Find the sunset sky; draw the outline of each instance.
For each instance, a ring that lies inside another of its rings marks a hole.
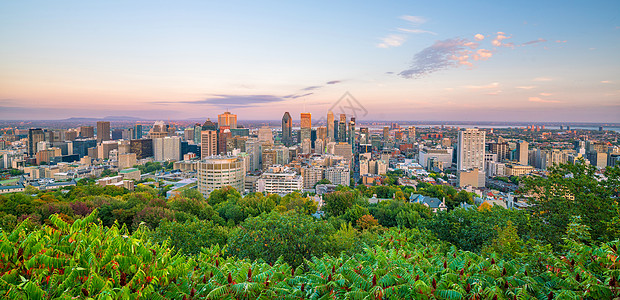
[[[0,1],[0,119],[60,119],[73,117],[131,116],[152,119],[212,118],[227,109],[246,120],[279,119],[286,110],[298,121],[300,112],[308,111],[317,119],[335,105],[336,114],[342,106],[341,96],[347,92],[357,100],[359,119],[375,120],[528,121],[620,122],[620,1],[308,1],[303,4],[298,1],[152,1]]]

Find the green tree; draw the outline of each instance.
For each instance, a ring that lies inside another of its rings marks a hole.
[[[293,266],[301,265],[305,259],[309,259],[313,256],[320,255],[326,251],[329,244],[329,236],[335,231],[326,221],[318,221],[309,216],[295,213],[281,214],[272,211],[272,213],[248,219],[236,230],[232,232],[228,241],[230,254],[241,258],[260,259],[273,264],[281,257],[286,262]]]
[[[226,245],[229,231],[228,228],[217,225],[211,221],[199,220],[187,221],[183,223],[177,222],[172,222],[165,220],[159,224],[155,230],[150,232],[150,237],[156,242],[161,243],[168,240],[168,245],[173,247],[186,254],[198,254],[204,246],[205,249],[216,244],[222,247]]]
[[[512,221],[509,220],[504,228],[497,226],[496,225],[497,237],[492,240],[488,245],[483,247],[481,251],[483,255],[487,256],[491,256],[493,254],[503,258],[512,258],[516,257],[518,253],[522,252],[524,244],[518,235],[517,228],[513,225]]]
[[[281,198],[279,205],[283,206],[287,210],[291,210],[296,211],[300,213],[310,215],[316,213],[317,209],[318,209],[318,205],[315,201],[308,197],[304,197],[298,192],[294,192],[288,194]]]
[[[353,206],[354,204],[359,203],[358,194],[352,191],[338,191],[323,195],[324,202],[323,209],[328,215],[333,216],[339,216],[345,214],[346,210]]]
[[[235,203],[242,198],[240,193],[234,188],[230,186],[227,186],[213,191],[209,194],[208,203],[214,207],[223,202],[230,200],[234,201]]]
[[[618,236],[605,223],[617,216],[616,204],[618,200],[618,179],[620,166],[605,169],[603,179],[596,174],[596,167],[580,163],[563,164],[551,167],[546,177],[534,176],[524,178],[522,192],[528,195],[529,209],[533,219],[541,229],[544,234],[540,237],[554,245],[560,245],[562,237],[566,231],[569,224],[574,216],[580,216],[580,223],[591,228],[592,241],[609,241]]]
[[[356,224],[357,220],[358,220],[363,216],[369,214],[370,214],[368,208],[364,207],[361,206],[356,204],[346,210],[345,214],[340,217],[351,224]]]

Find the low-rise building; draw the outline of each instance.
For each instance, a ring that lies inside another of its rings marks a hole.
[[[280,166],[272,166],[263,173],[260,176],[256,182],[256,192],[263,192],[279,194],[287,194],[296,191],[301,191],[303,188],[303,178],[295,172],[287,168]]]

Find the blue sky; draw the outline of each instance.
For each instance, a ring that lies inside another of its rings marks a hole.
[[[225,3],[200,1],[4,1],[0,3],[0,41],[0,119],[57,119],[75,116],[96,117],[119,115],[166,119],[213,117],[227,108],[238,115],[240,119],[278,119],[287,110],[297,120],[300,112],[308,111],[319,118],[348,90],[369,113],[359,119],[380,120],[588,121],[620,123],[620,1],[524,1],[509,3],[494,1],[404,1],[387,3],[329,2],[283,2],[229,1]]]

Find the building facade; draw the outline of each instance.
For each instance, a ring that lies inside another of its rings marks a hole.
[[[236,189],[242,194],[244,191],[245,171],[244,160],[237,157],[227,156],[212,156],[202,159],[198,164],[197,172],[198,180],[198,190],[207,198],[213,190],[222,188],[228,186],[230,186]]]

